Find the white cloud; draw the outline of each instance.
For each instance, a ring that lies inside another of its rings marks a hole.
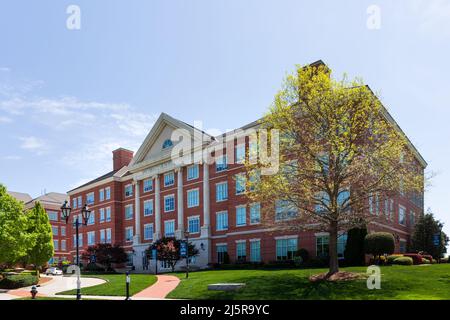
[[[410,2],[412,11],[419,19],[419,31],[427,35],[438,36],[450,36],[450,1],[446,0],[415,0]]]
[[[9,155],[7,156],[3,156],[2,159],[5,160],[21,160],[22,158],[21,156],[13,155]]]
[[[0,116],[0,123],[11,123],[12,121],[12,119],[8,117],[2,116]]]
[[[0,72],[9,72],[12,70],[10,68],[6,67],[0,67]]]
[[[34,136],[28,136],[26,137],[21,137],[18,139],[22,142],[20,146],[23,149],[35,152],[37,154],[42,154],[47,150],[48,146],[46,142],[42,139],[38,138]]]

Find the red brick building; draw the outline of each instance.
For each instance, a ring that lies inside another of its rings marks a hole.
[[[240,260],[256,262],[289,259],[294,251],[300,248],[306,248],[311,256],[321,255],[327,252],[328,241],[327,234],[310,232],[292,233],[273,232],[260,223],[260,204],[249,203],[245,195],[246,191],[239,174],[244,171],[242,160],[250,146],[244,131],[257,127],[257,121],[220,137],[213,137],[196,128],[163,113],[159,118],[135,155],[130,150],[120,149],[113,151],[113,170],[105,175],[68,192],[72,209],[72,216],[81,215],[80,209],[86,202],[93,212],[89,224],[80,228],[80,244],[83,249],[98,242],[118,243],[124,246],[130,257],[129,264],[140,270],[154,268],[155,261],[148,261],[144,253],[152,241],[165,235],[184,238],[184,231],[189,231],[189,238],[199,250],[199,255],[191,260],[191,264],[204,267],[209,263],[220,263],[227,259],[232,262]],[[395,234],[397,251],[405,251],[415,221],[423,212],[423,193],[412,197],[401,195],[388,199],[373,197],[371,210],[376,219],[369,226],[369,231],[382,230]],[[422,171],[427,164],[411,143],[410,150],[414,154]],[[70,255],[74,256],[74,229],[68,227]],[[339,254],[343,255],[346,239],[345,233],[339,239]],[[189,142],[189,148],[183,149],[177,141]],[[183,266],[185,262],[180,262],[177,266]]]

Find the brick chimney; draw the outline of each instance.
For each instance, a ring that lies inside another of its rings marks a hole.
[[[113,156],[113,170],[116,171],[129,164],[131,161],[133,157],[133,151],[128,150],[123,148],[120,148],[113,151],[112,150]]]

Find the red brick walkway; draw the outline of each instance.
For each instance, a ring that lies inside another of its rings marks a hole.
[[[149,298],[162,299],[166,297],[170,292],[176,288],[180,281],[181,280],[177,277],[169,275],[157,275],[157,282],[151,286],[136,294],[132,297],[145,298]]]

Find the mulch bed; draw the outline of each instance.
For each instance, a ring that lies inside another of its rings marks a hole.
[[[52,280],[52,278],[48,277],[40,277],[39,280],[38,284],[41,285],[48,282]]]
[[[327,273],[324,273],[313,275],[309,277],[309,281],[313,282],[320,281],[328,281],[332,282],[343,281],[349,281],[361,279],[365,279],[365,275],[361,273],[348,272],[344,271],[340,271],[327,278]]]

